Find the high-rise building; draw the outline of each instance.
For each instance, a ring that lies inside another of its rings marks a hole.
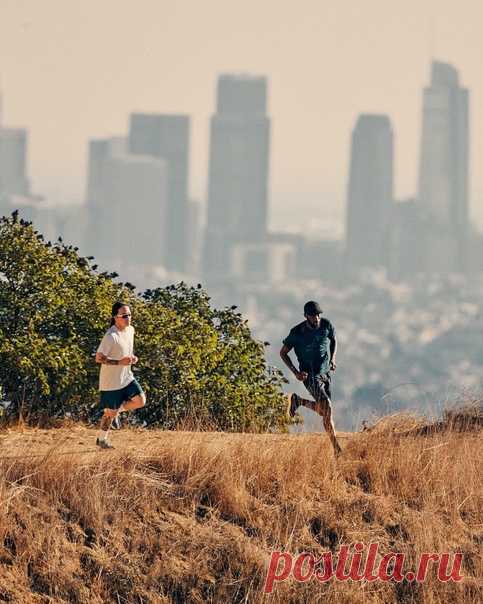
[[[143,267],[161,265],[164,259],[166,240],[163,227],[166,223],[167,199],[167,166],[164,160],[147,156],[128,154],[108,157],[105,162],[102,175],[101,196],[106,213],[99,242],[100,250],[97,255],[105,263],[107,268],[119,272],[136,265]]]
[[[423,100],[422,130],[419,177],[419,198],[424,216],[428,225],[427,234],[426,268],[431,271],[465,271],[467,264],[467,248],[469,237],[468,184],[469,164],[469,141],[468,90],[459,86],[458,71],[449,64],[434,61],[431,68],[431,85],[424,89]]]
[[[127,154],[127,137],[113,137],[105,139],[93,139],[89,141],[88,152],[86,203],[88,217],[87,222],[87,230],[85,238],[85,244],[88,253],[102,259],[107,250],[104,235],[108,228],[110,216],[116,209],[108,206],[103,196],[105,171],[107,160]]]
[[[128,144],[127,138],[119,136],[105,139],[93,139],[89,141],[88,156],[87,188],[86,195],[86,199],[87,203],[94,206],[100,202],[100,196],[102,189],[102,176],[105,162],[108,158],[127,154]]]
[[[346,229],[346,262],[349,270],[365,267],[385,265],[385,259],[388,241],[389,220],[393,201],[393,133],[390,121],[387,115],[361,114],[352,133],[352,139],[347,204]]]
[[[30,191],[29,182],[27,176],[27,131],[24,129],[12,128],[0,128],[0,195],[6,196],[13,195],[28,196]]]
[[[12,128],[3,126],[3,111],[2,96],[0,90],[0,216],[9,214],[16,209],[20,209],[24,218],[31,220],[41,199],[40,197],[31,195],[29,182],[27,174],[27,159],[28,131],[22,128]]]
[[[129,153],[147,155],[163,159],[166,163],[168,184],[168,204],[166,216],[166,227],[162,227],[166,235],[165,255],[164,264],[168,270],[182,273],[187,270],[189,260],[187,256],[188,242],[188,184],[189,164],[190,116],[182,115],[172,115],[135,113],[130,116],[129,143]]]
[[[409,280],[423,270],[422,259],[425,253],[425,227],[421,219],[421,205],[414,199],[405,199],[394,203],[390,221],[390,242],[387,259],[388,277],[394,281]]]
[[[195,276],[199,276],[200,268],[200,254],[202,225],[201,224],[201,203],[194,200],[189,200],[188,204],[187,237],[187,253],[188,261],[186,271],[189,275]]]
[[[207,220],[203,253],[203,276],[209,280],[223,280],[229,276],[235,244],[263,243],[267,237],[270,134],[270,120],[267,116],[267,82],[265,77],[242,75],[220,75],[217,85],[217,104],[216,113],[211,119]]]

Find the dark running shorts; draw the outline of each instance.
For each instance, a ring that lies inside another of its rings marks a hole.
[[[121,404],[131,399],[135,396],[143,394],[143,390],[137,380],[133,379],[128,385],[121,389],[109,391],[100,391],[100,401],[99,406],[103,409],[105,408],[114,409],[120,408]]]
[[[332,398],[331,389],[331,377],[329,371],[325,374],[318,374],[320,375],[309,374],[308,378],[303,382],[306,388],[316,401],[324,401]]]

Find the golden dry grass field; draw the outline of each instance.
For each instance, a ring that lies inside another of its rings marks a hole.
[[[0,602],[28,603],[206,603],[311,602],[364,603],[475,603],[483,601],[482,581],[483,506],[481,486],[483,447],[482,430],[408,433],[415,422],[409,417],[399,416],[380,421],[372,431],[343,435],[343,454],[336,462],[325,434],[272,435],[151,431],[128,428],[112,433],[115,450],[101,451],[94,446],[96,430],[73,424],[45,430],[19,426],[0,431]],[[403,552],[413,566],[422,552],[463,552],[462,582],[440,582],[432,568],[424,582],[369,581],[297,581],[292,577],[275,583],[272,594],[263,593],[272,551],[321,554],[352,543],[379,543],[379,552]]]

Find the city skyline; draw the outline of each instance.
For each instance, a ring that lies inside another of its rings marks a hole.
[[[190,116],[131,113],[127,136],[90,140],[85,205],[85,234],[78,228],[77,242],[118,271],[132,270],[137,267],[187,275],[187,267],[200,267],[204,279],[217,284],[232,279],[285,280],[301,270],[308,275],[318,273],[319,266],[302,267],[311,246],[309,233],[294,237],[269,228],[267,218],[271,144],[271,121],[267,109],[268,83],[266,77],[223,73],[218,77],[216,106],[211,121],[208,207],[201,251],[196,243],[189,247],[186,235],[200,232],[199,213],[187,196],[190,148]],[[346,206],[345,260],[330,240],[319,235],[332,262],[327,277],[336,266],[350,272],[365,267],[385,267],[394,278],[420,270],[432,272],[462,272],[479,267],[479,247],[483,239],[473,237],[467,207],[469,109],[469,90],[459,86],[459,71],[450,64],[434,61],[431,66],[431,79],[423,94],[419,201],[396,200],[394,194],[393,129],[389,115],[361,113],[352,132]],[[23,145],[8,143],[11,129],[0,129],[0,142],[8,142],[0,167],[0,192],[5,198],[5,211],[14,206],[28,179],[26,168],[27,131],[23,130]],[[121,214],[135,216],[140,232],[149,229],[151,244],[128,251],[121,241],[132,236],[118,223]],[[23,211],[40,227],[51,205],[38,197],[24,196]],[[418,250],[425,262],[419,265],[403,260],[407,228],[415,236],[410,248]],[[52,217],[47,233],[58,218]]]
[[[245,15],[239,10],[211,1],[204,9],[182,3],[173,11],[164,3],[143,2],[146,11],[128,15],[116,10],[115,28],[109,28],[110,48],[101,52],[102,35],[109,26],[109,1],[96,8],[96,21],[90,14],[89,1],[69,12],[59,3],[51,0],[41,11],[32,3],[4,3],[0,27],[1,77],[5,97],[4,121],[7,126],[25,126],[30,132],[29,173],[34,190],[50,195],[57,186],[59,201],[84,198],[85,141],[93,135],[106,138],[124,130],[130,112],[188,113],[193,119],[193,143],[190,197],[207,200],[208,119],[214,102],[214,82],[218,73],[244,71],[266,75],[270,83],[269,111],[273,124],[273,155],[271,159],[270,202],[270,224],[285,215],[290,223],[290,204],[299,201],[303,207],[320,206],[343,221],[350,133],[360,112],[386,113],[390,116],[395,135],[395,196],[399,198],[417,195],[422,98],[432,55],[456,65],[463,85],[472,91],[471,184],[472,215],[483,203],[483,144],[481,100],[483,92],[478,59],[483,49],[477,26],[483,9],[478,2],[466,3],[464,12],[446,3],[429,2],[416,10],[414,1],[396,9],[374,1],[363,12],[342,1],[337,11],[310,2],[303,13],[282,6],[274,12],[264,5],[254,13],[250,2]],[[429,44],[429,24],[438,10],[436,44]],[[158,44],[156,25],[167,20],[170,25]],[[212,41],[215,11],[219,38]],[[155,60],[159,85],[150,78]],[[176,60],[176,70],[168,69],[168,60]],[[91,60],[97,51],[100,61]],[[56,14],[54,24],[47,16]],[[123,48],[128,33],[130,44]],[[72,36],[74,23],[79,31]],[[368,35],[372,44],[363,43]]]

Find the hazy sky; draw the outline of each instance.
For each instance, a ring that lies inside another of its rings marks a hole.
[[[221,72],[247,72],[269,76],[269,111],[272,119],[271,190],[272,223],[277,225],[294,214],[296,201],[340,216],[345,199],[351,129],[359,112],[388,112],[395,132],[396,195],[409,196],[416,190],[421,116],[421,89],[428,81],[431,55],[454,64],[459,70],[462,83],[471,90],[472,212],[483,218],[483,0],[407,0],[398,3],[385,0],[243,0],[0,0],[0,78],[4,99],[4,122],[30,129],[30,173],[35,191],[74,201],[84,196],[87,139],[125,133],[130,111],[190,113],[192,120],[191,191],[196,198],[205,198],[208,149],[208,120],[214,108],[216,76]]]

